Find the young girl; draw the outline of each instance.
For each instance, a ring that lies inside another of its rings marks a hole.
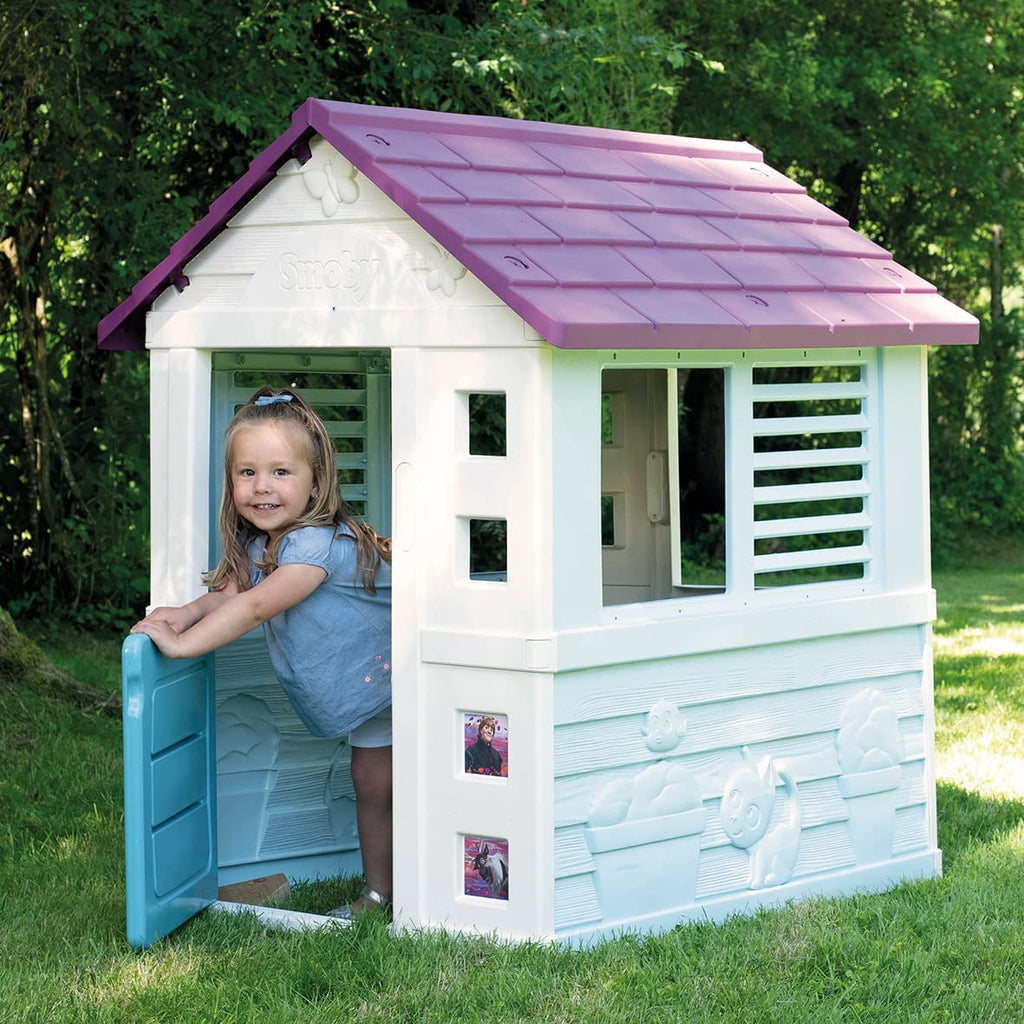
[[[235,415],[226,431],[225,476],[219,523],[224,555],[217,569],[203,578],[210,591],[183,607],[158,607],[131,630],[149,635],[163,654],[173,658],[198,657],[230,642],[263,624],[274,671],[301,720],[314,736],[349,738],[357,820],[366,886],[354,904],[330,912],[344,918],[390,903],[392,889],[390,617],[390,541],[351,517],[339,495],[333,445],[323,423],[296,391],[263,387]]]

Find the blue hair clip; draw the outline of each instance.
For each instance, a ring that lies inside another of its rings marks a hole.
[[[264,406],[274,404],[281,402],[292,402],[293,395],[283,394],[278,395],[268,396],[264,395],[256,398],[254,404],[258,406]]]

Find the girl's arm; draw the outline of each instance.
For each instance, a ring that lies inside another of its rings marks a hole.
[[[289,564],[280,567],[251,589],[229,595],[211,607],[207,602],[205,615],[179,633],[167,619],[156,617],[156,612],[132,627],[132,632],[148,634],[164,655],[174,658],[198,657],[227,644],[298,603],[314,591],[326,577],[326,572],[317,565]],[[207,594],[191,604],[203,602]]]

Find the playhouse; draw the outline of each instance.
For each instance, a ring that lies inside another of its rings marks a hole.
[[[201,593],[200,574],[218,559],[215,523],[224,425],[259,383],[296,385],[323,415],[335,436],[344,496],[394,543],[395,916],[397,924],[582,944],[625,929],[651,931],[810,895],[872,890],[939,873],[933,760],[926,396],[926,346],[975,342],[978,323],[743,144],[308,100],[289,126],[98,328],[102,347],[148,349],[151,368],[152,604],[182,604]],[[359,871],[347,746],[307,735],[274,681],[259,633],[194,664],[166,662],[143,637],[126,656],[126,807],[130,934],[143,946],[216,898],[217,884],[284,870],[292,879]],[[497,760],[471,754],[483,723],[492,731]]]

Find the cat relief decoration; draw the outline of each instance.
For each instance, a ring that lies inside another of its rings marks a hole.
[[[727,837],[734,846],[747,850],[749,859],[749,888],[757,889],[784,884],[792,878],[799,852],[802,823],[802,812],[796,784],[787,768],[767,756],[756,762],[745,745],[741,750],[744,761],[726,778],[720,812],[721,824]],[[770,829],[777,799],[777,787],[782,784],[789,805],[784,820]]]
[[[895,826],[895,805],[902,772],[903,743],[895,710],[878,689],[866,688],[845,703],[835,741],[837,761],[842,774],[837,781],[848,811],[847,829],[857,864],[870,863],[885,859],[892,855]]]

